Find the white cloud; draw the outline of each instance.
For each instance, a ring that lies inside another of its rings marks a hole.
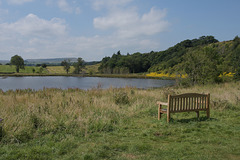
[[[99,10],[103,8],[114,8],[119,6],[123,6],[131,2],[133,0],[93,0],[93,7],[95,10]]]
[[[33,2],[35,0],[8,0],[6,1],[10,4],[16,4],[17,5],[22,4],[28,2]]]
[[[7,14],[8,16],[9,11],[6,9],[1,9],[0,7],[0,21],[6,17]]]
[[[1,30],[5,33],[8,32],[12,34],[19,34],[23,36],[31,36],[46,37],[57,36],[66,34],[66,26],[64,20],[56,18],[54,18],[49,21],[42,19],[41,19],[37,16],[33,14],[30,14],[25,17],[19,20],[14,23],[6,23],[0,24],[0,26]]]
[[[143,15],[142,16],[138,14],[136,9],[132,8],[127,10],[120,9],[116,10],[111,10],[107,16],[103,17],[99,17],[95,18],[93,22],[95,28],[104,30],[112,28],[116,30],[117,35],[124,38],[135,37],[143,35],[153,35],[167,30],[169,23],[166,21],[164,19],[166,15],[166,10],[161,10],[153,8],[150,11],[150,12]]]
[[[58,0],[57,3],[57,4],[61,11],[65,12],[70,13],[80,14],[81,12],[81,11],[80,7],[74,7],[68,3],[69,1],[68,2],[65,0]],[[50,5],[52,2],[53,1],[47,0],[47,5]],[[73,2],[74,4],[74,1]]]
[[[81,9],[78,7],[76,7],[75,12],[75,14],[80,14],[81,13]]]
[[[144,51],[149,48],[153,49],[157,46],[156,43],[151,40],[145,39],[139,39],[133,38],[125,39],[118,37],[113,36],[115,35],[86,37],[82,36],[72,36],[68,35],[67,29],[67,25],[65,24],[64,20],[55,18],[48,20],[42,19],[37,16],[33,14],[30,14],[25,17],[13,23],[0,23],[0,59],[10,59],[13,55],[17,54],[21,55],[24,59],[33,58],[45,58],[68,57],[82,57],[85,61],[100,60],[105,56],[109,56],[113,53],[119,50],[123,53],[130,52]]]
[[[113,33],[105,35],[88,37],[82,36],[72,36],[68,34],[68,27],[69,27],[63,19],[53,18],[49,20],[43,19],[34,14],[30,14],[12,23],[0,23],[0,59],[10,59],[13,55],[17,54],[21,55],[24,59],[31,58],[45,58],[68,57],[82,57],[85,61],[100,60],[105,56],[110,56],[115,52],[119,50],[123,53],[133,53],[138,51],[145,52],[158,49],[160,44],[147,35],[151,35],[156,34],[166,29],[163,24],[166,11],[153,8],[147,13],[142,15],[138,13],[136,8],[133,8],[125,10],[116,8],[115,11],[110,10],[109,15],[102,17],[98,17],[94,19],[94,26],[101,30],[108,30],[114,29]]]
[[[67,2],[66,0],[58,0],[58,6],[61,10],[65,12],[72,13],[73,12],[73,8],[71,7],[70,6]]]
[[[13,23],[0,23],[0,49],[1,47],[0,55],[4,57],[5,56],[13,54],[24,54],[24,55],[32,58],[37,56],[41,56],[46,57],[51,55],[51,52],[48,52],[48,48],[51,48],[51,45],[55,45],[53,44],[60,39],[64,42],[64,38],[67,34],[67,26],[63,19],[54,18],[50,20],[44,20],[33,14],[30,14],[25,17]],[[7,58],[2,58],[5,59]]]

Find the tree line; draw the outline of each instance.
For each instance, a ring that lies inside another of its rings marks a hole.
[[[74,69],[73,73],[75,74],[79,74],[85,66],[85,63],[83,59],[82,58],[78,58],[77,61],[78,62],[71,63],[70,60],[65,60],[61,62],[61,64],[64,68],[64,69],[66,72],[68,74],[70,70],[70,67],[73,66],[74,68]]]
[[[114,74],[115,73],[137,73],[150,71],[154,71],[163,70],[174,66],[182,61],[182,56],[186,53],[188,48],[199,46],[200,46],[213,43],[218,42],[213,36],[203,36],[198,39],[188,40],[183,41],[168,49],[164,51],[156,52],[152,51],[149,53],[144,53],[142,54],[138,52],[131,55],[129,54],[125,55],[121,55],[121,53],[119,50],[116,55],[115,53],[110,57],[106,57],[102,59],[101,64],[98,70],[102,73]]]
[[[70,60],[65,60],[61,62],[61,64],[66,72],[68,74],[70,70],[70,67],[73,66],[74,68],[74,69],[73,73],[75,74],[79,74],[85,66],[85,63],[83,59],[78,57],[77,62],[71,63]],[[10,65],[15,65],[16,69],[16,72],[19,73],[20,69],[25,69],[25,66],[24,61],[22,57],[18,55],[13,55],[15,56],[12,56],[10,61]],[[41,73],[44,67],[45,69],[47,66],[48,65],[44,63],[40,65],[38,63],[36,66],[40,67],[40,68]],[[34,74],[35,70],[33,67],[33,72]]]
[[[192,84],[200,83],[202,84],[220,82],[224,80],[224,79],[218,76],[225,72],[229,72],[234,73],[234,79],[239,79],[240,69],[240,39],[237,35],[232,41],[220,42],[212,36],[203,36],[197,39],[185,40],[168,49],[164,51],[156,52],[152,51],[149,53],[142,53],[144,54],[138,52],[130,55],[131,54],[122,55],[119,50],[115,55],[115,53],[110,57],[104,57],[101,62],[99,69],[100,73],[117,74],[131,73],[152,72],[157,72],[174,73],[179,75],[183,74],[187,74],[188,78],[186,79],[187,83]]]

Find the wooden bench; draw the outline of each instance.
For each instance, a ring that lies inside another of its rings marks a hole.
[[[186,112],[191,112],[193,111],[197,113],[197,118],[199,118],[199,111],[206,111],[207,117],[208,119],[210,116],[210,109],[209,105],[210,99],[210,94],[206,94],[190,93],[185,93],[187,94],[175,95],[168,95],[168,102],[166,103],[158,101],[157,104],[159,105],[158,110],[158,120],[162,119],[161,118],[161,114],[165,113],[166,115],[167,113],[167,122],[171,121],[170,120],[170,115],[171,113]],[[162,107],[163,105],[167,106],[167,109],[163,109]]]

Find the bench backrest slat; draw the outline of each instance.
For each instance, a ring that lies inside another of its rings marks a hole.
[[[170,112],[178,112],[185,111],[202,110],[206,110],[208,106],[208,95],[206,94],[188,93],[187,94],[175,95],[174,96],[172,95],[169,96],[169,100],[168,105],[169,103],[169,108]]]

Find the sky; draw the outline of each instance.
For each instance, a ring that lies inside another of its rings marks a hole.
[[[198,38],[202,36],[212,35],[220,41],[232,40],[236,36],[240,36],[240,0],[0,0],[0,60],[10,60],[13,55],[18,55],[25,59],[38,59],[55,58],[80,57],[87,61],[98,61],[106,56],[110,56],[120,50],[122,54],[132,54],[137,52],[146,53],[152,51],[162,51],[167,49],[184,40]]]

